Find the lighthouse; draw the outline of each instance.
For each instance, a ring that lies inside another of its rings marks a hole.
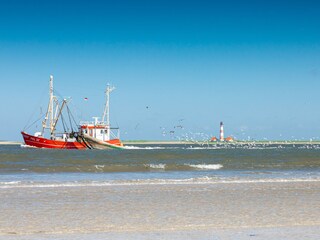
[[[220,140],[221,142],[224,141],[224,135],[223,122],[220,122]]]

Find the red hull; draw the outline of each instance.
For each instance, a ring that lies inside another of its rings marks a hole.
[[[123,146],[123,143],[119,140],[121,139],[112,139],[108,141],[106,141],[107,143],[119,146]]]
[[[53,140],[40,137],[36,137],[28,134],[24,132],[21,132],[22,135],[24,139],[26,145],[27,145],[39,148],[61,149],[83,149],[87,148],[85,144],[78,142],[67,142],[59,140]]]

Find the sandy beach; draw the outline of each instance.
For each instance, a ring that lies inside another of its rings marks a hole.
[[[4,187],[0,188],[0,239],[139,239],[320,239],[320,233],[320,181],[315,181],[300,182],[278,182],[191,184],[138,184],[134,185],[126,184],[114,186],[64,186]]]

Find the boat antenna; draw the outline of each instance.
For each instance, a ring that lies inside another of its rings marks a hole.
[[[110,126],[110,110],[109,106],[110,94],[114,89],[115,91],[115,87],[111,86],[109,85],[111,84],[107,84],[107,87],[105,92],[106,96],[106,101],[103,115],[102,119],[102,123],[103,121],[104,123],[106,118],[106,122],[107,126]]]

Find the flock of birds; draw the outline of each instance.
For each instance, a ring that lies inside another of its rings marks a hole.
[[[165,127],[161,126],[159,127],[161,136],[168,139],[168,137],[172,140],[176,140],[180,142],[189,142],[203,146],[204,145],[209,145],[212,136],[206,133],[202,132],[197,132],[187,131],[187,128],[184,123],[186,119],[182,118],[177,120],[176,124],[174,124],[170,127]],[[248,146],[262,145],[264,144],[255,141],[255,137],[250,137],[252,136],[247,135],[246,127],[241,127],[239,133],[234,135],[239,136],[242,141],[249,141]],[[264,137],[263,139],[265,145],[270,145],[271,141]],[[301,139],[297,139],[292,136],[292,141],[304,141],[307,140],[303,138]],[[138,130],[140,126],[140,123],[137,123],[134,128],[134,130]],[[311,138],[310,142],[318,140],[320,138]],[[151,109],[149,105],[145,107],[148,111]],[[282,137],[282,134],[279,134],[280,138]]]

